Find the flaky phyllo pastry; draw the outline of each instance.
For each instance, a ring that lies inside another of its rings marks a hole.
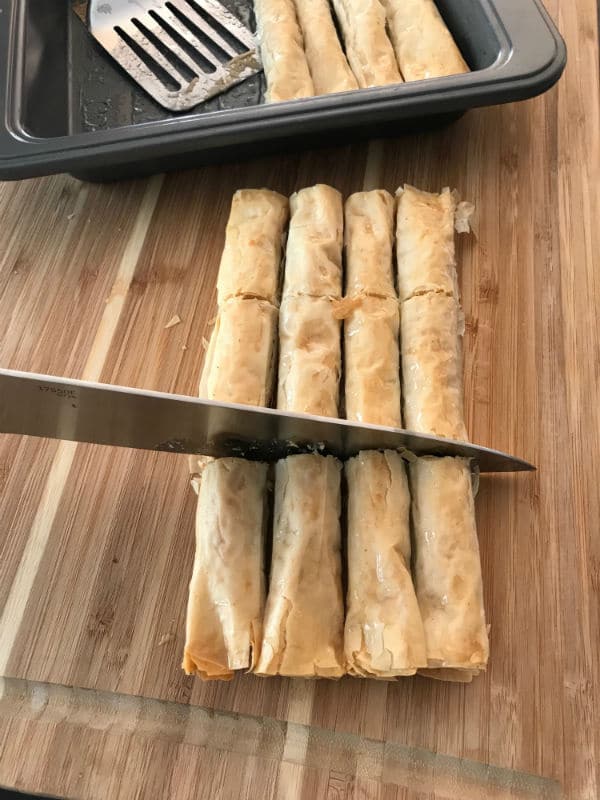
[[[279,297],[284,234],[289,216],[289,205],[287,197],[272,191],[263,189],[245,189],[234,193],[225,234],[225,241],[220,263],[217,284],[218,305],[220,306],[233,297],[254,298],[267,301],[274,305],[278,305]]]
[[[411,553],[410,536],[410,497],[404,462],[398,453],[391,451],[380,452],[366,451],[348,461],[345,468],[348,487],[348,587],[344,645],[347,669],[351,674],[384,678],[414,674],[417,669],[427,665],[424,631],[410,572]]]
[[[266,102],[276,102],[314,96],[315,91],[304,49],[303,37],[297,18],[294,0],[254,0],[254,9],[256,20],[256,31],[267,87],[265,98]]]
[[[235,458],[213,459],[202,457],[193,459],[193,482],[198,494],[196,518],[196,550],[188,604],[183,668],[203,678],[231,679],[234,670],[249,670],[255,665],[260,647],[265,594],[264,567],[264,532],[267,522],[267,465]],[[273,395],[276,358],[278,309],[283,233],[288,214],[287,199],[269,190],[245,190],[234,194],[218,278],[219,309],[206,355],[200,383],[200,395],[210,399],[254,405],[267,405]]]
[[[337,303],[334,308],[335,315],[344,319],[345,410],[347,419],[362,422],[397,427],[401,427],[401,404],[398,337],[399,333],[399,314],[398,301],[392,297],[373,297],[360,295],[353,297],[348,297]]]
[[[457,668],[477,671],[486,666],[489,653],[488,636],[484,612],[481,567],[476,527],[470,465],[468,459],[447,457],[443,458],[423,457],[410,465],[410,477],[415,550],[414,569],[415,586],[425,632],[428,666],[438,668]]]
[[[309,454],[290,456],[276,464],[273,540],[269,593],[265,612],[262,647],[256,670],[261,675],[283,675],[297,677],[339,677],[344,673],[343,654],[343,625],[344,615],[341,580],[340,535],[340,463],[332,457]]]
[[[303,35],[305,52],[314,86],[315,94],[319,95],[350,90],[358,88],[358,84],[351,70],[337,35],[329,0],[295,0],[296,11]]]
[[[345,225],[344,230],[344,244],[346,260],[345,293],[349,297],[363,294],[380,297],[396,297],[392,257],[394,237],[394,198],[386,191],[378,190],[353,193],[347,199],[344,208]]]
[[[223,304],[219,309],[208,347],[199,390],[200,396],[215,400],[262,406],[269,404],[276,362],[277,328],[278,310],[267,301],[234,297]]]
[[[281,302],[279,333],[279,361],[277,407],[282,410],[325,416],[338,417],[339,393],[339,383],[341,372],[340,322],[334,315],[333,301],[326,297],[290,296],[284,295]]]
[[[386,13],[388,26],[399,66],[405,81],[410,81],[465,73],[469,70],[450,32],[446,26],[433,0],[382,0]]]
[[[273,469],[273,537],[268,590],[265,597],[263,546],[270,496],[267,465],[235,459],[196,459],[196,551],[188,609],[184,669],[203,678],[231,679],[234,670],[251,670],[260,675],[338,678],[344,674],[388,680],[417,673],[441,680],[468,682],[487,665],[488,646],[470,464],[465,458],[411,457],[408,473],[402,456],[394,451],[362,451],[345,464],[317,453],[287,456]],[[284,276],[280,265],[288,210],[285,198],[267,190],[243,190],[234,195],[218,281],[219,306],[202,373],[200,394],[215,399],[264,406],[276,400],[281,410],[337,417],[341,410],[350,419],[467,440],[463,406],[462,357],[463,322],[455,263],[454,232],[466,229],[472,208],[447,189],[436,195],[405,186],[393,197],[381,190],[355,193],[343,208],[341,195],[334,188],[318,184],[292,196]],[[344,621],[341,548],[343,479],[347,490],[347,603]],[[347,275],[342,274],[342,241],[345,247]],[[393,266],[394,230],[396,234],[397,272]],[[339,393],[343,365],[344,393]]]
[[[267,465],[235,458],[224,458],[209,462],[202,471],[196,515],[196,547],[192,579],[190,583],[183,668],[189,674],[195,674],[204,679],[232,679],[234,670],[253,668],[260,648],[265,594],[263,563],[264,533],[267,518],[266,509]]]
[[[325,297],[340,298],[342,290],[343,206],[341,195],[337,190],[329,186],[319,184],[301,190],[290,197],[291,216],[288,235],[283,292],[284,296],[303,295],[315,297]]]

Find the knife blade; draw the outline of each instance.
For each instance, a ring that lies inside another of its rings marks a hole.
[[[218,402],[192,397],[11,370],[0,369],[0,432],[142,449],[205,455],[216,457],[237,456],[255,460],[274,461],[291,454],[303,452],[317,452],[334,455],[343,460],[367,449],[407,450],[417,455],[452,455],[473,458],[482,472],[499,472],[533,470],[534,466],[519,458],[485,447],[399,429],[236,404]]]

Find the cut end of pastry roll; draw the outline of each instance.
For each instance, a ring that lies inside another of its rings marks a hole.
[[[333,315],[333,301],[326,297],[284,296],[281,304],[279,322],[279,341],[280,345],[277,408],[281,410],[325,416],[337,417],[339,410],[339,383],[341,368],[340,322]]]
[[[348,488],[348,588],[344,643],[346,663],[349,673],[359,676],[391,677],[414,674],[418,668],[427,665],[424,630],[410,571],[410,498],[404,462],[398,452],[363,451],[346,463],[345,470]]]
[[[469,69],[436,6],[434,0],[382,0],[385,6],[390,33],[402,75],[405,81],[410,81],[466,73]]]
[[[342,288],[342,260],[343,214],[342,198],[340,192],[330,186],[320,184],[300,190],[290,198],[291,215],[286,253],[286,261],[283,294],[288,295],[305,295],[315,297],[340,297]]]
[[[412,503],[414,542],[414,581],[425,632],[428,667],[477,670],[485,668],[489,653],[488,631],[486,626],[483,599],[481,567],[469,459],[444,457],[422,457],[409,466]]]
[[[343,35],[347,57],[358,84],[362,88],[400,83],[402,79],[391,42],[387,33],[385,11],[379,0],[333,0],[333,4]]]
[[[284,232],[289,214],[289,200],[282,195],[266,189],[237,190],[233,196],[217,283],[218,302],[219,306],[232,297],[241,296],[267,300],[275,306],[278,302]]]
[[[261,639],[265,591],[263,563],[263,544],[266,519],[267,465],[236,458],[216,459],[205,465],[200,485],[196,516],[196,548],[192,578],[190,583],[183,668],[187,674],[195,674],[204,679],[230,679],[235,671],[254,667]]]
[[[399,349],[399,308],[397,299],[361,295],[342,300],[333,312],[337,315],[344,314],[345,394],[346,417],[351,420],[394,427],[401,427],[401,403]]]
[[[445,187],[440,194],[422,191],[406,185],[397,190],[396,249],[397,259],[398,297],[403,301],[420,294],[435,292],[458,298],[458,285],[455,262],[454,228],[455,222],[456,200],[455,194]]]
[[[306,55],[316,94],[319,95],[352,90],[358,88],[358,84],[350,68],[339,41],[328,0],[295,0],[296,9],[303,36]]]
[[[311,77],[305,52],[302,34],[297,18],[293,0],[254,0],[254,7],[257,29],[257,35],[267,86],[265,97],[266,102],[277,102],[314,96],[314,85]]]
[[[309,454],[290,456],[276,464],[273,546],[270,583],[264,619],[264,633],[260,656],[255,670],[258,675],[284,675],[290,677],[339,677],[344,673],[343,656],[343,602],[341,584],[340,527],[340,463],[335,458]]]
[[[409,430],[466,441],[468,437],[464,421],[464,410],[460,324],[461,318],[457,301],[454,297],[436,293],[414,296],[401,304],[401,346],[403,413],[405,427]]]
[[[344,234],[346,257],[346,295],[363,294],[385,297],[396,297],[392,258],[394,234],[394,198],[385,190],[374,190],[352,194],[345,203],[345,229]]]
[[[212,332],[199,387],[199,396],[220,401],[261,406],[268,406],[272,394],[276,354],[278,309],[266,301],[244,298],[232,298],[224,303],[219,309],[216,322]]]

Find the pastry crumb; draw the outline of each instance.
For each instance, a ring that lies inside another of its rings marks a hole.
[[[170,632],[169,633],[163,634],[160,639],[158,643],[158,646],[162,646],[170,642],[175,639],[175,634]]]
[[[177,314],[172,317],[164,327],[168,329],[177,325],[181,323],[182,319]]]

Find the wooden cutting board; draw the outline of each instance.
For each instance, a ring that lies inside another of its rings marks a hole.
[[[0,785],[84,798],[436,798],[543,797],[596,798],[600,793],[600,628],[598,606],[600,579],[599,435],[600,305],[598,30],[593,0],[553,0],[548,4],[569,46],[570,64],[558,87],[535,101],[471,112],[453,126],[438,132],[111,185],[86,185],[64,176],[0,186],[0,365],[180,393],[195,393],[215,297],[215,279],[231,194],[236,188],[266,186],[286,193],[321,180],[344,192],[410,183],[433,190],[449,184],[478,205],[476,237],[460,237],[459,263],[466,320],[465,371],[469,433],[474,441],[521,455],[539,465],[537,474],[483,478],[477,503],[487,611],[491,627],[491,668],[470,686],[449,685],[417,678],[391,683],[345,679],[337,683],[240,677],[230,684],[203,684],[180,671],[187,587],[192,568],[194,502],[183,457],[0,436],[0,608]],[[175,314],[182,323],[165,328]]]

